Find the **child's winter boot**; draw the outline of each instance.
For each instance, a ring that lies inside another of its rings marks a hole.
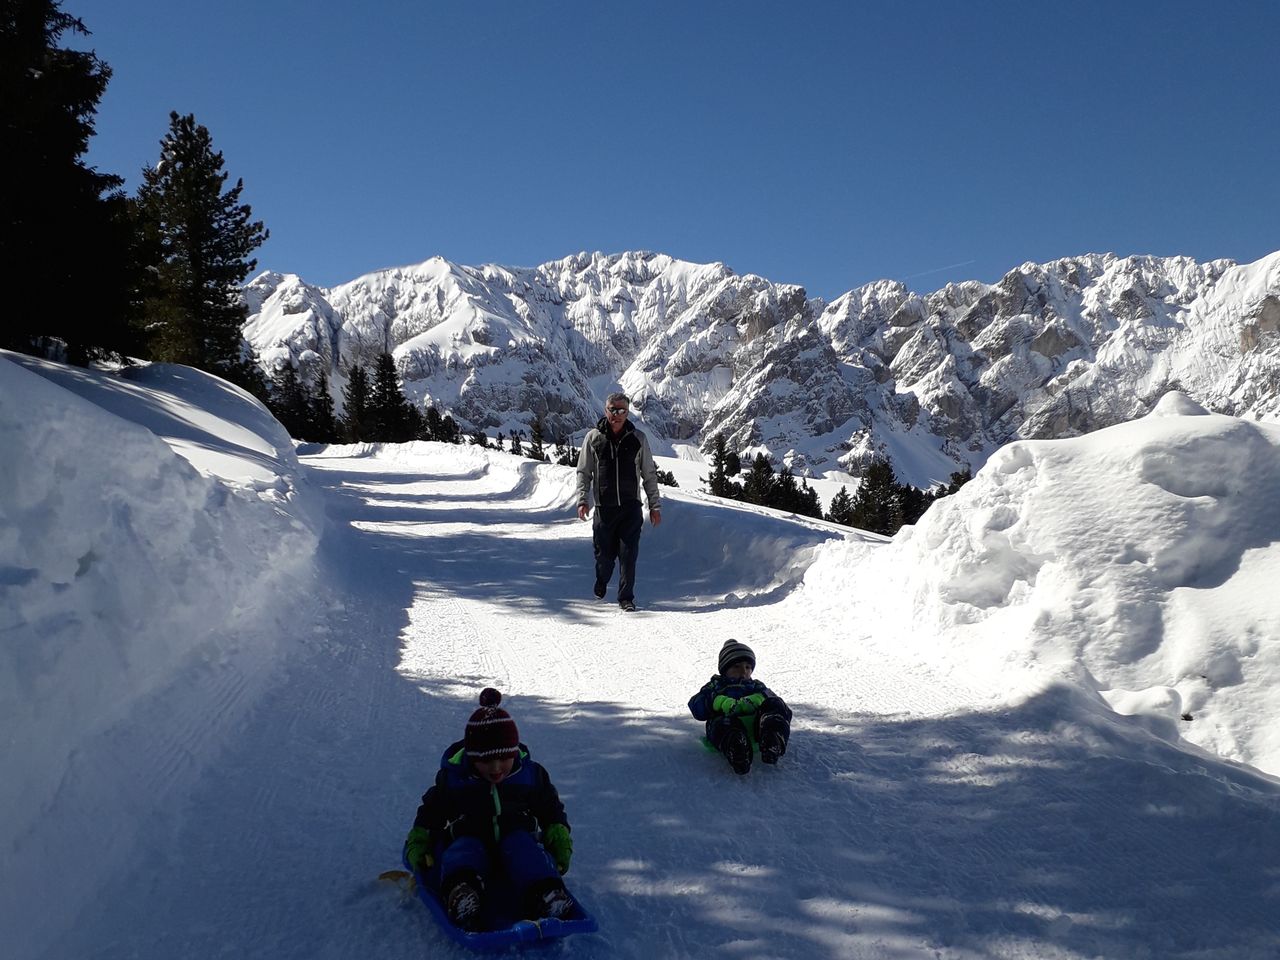
[[[458,878],[448,889],[444,899],[447,914],[451,922],[459,928],[473,932],[481,929],[483,909],[483,887],[479,877],[472,873]]]
[[[572,898],[562,883],[558,883],[547,890],[540,896],[539,917],[561,919],[571,910],[573,904]]]
[[[786,751],[785,719],[774,715],[767,715],[760,718],[758,739],[762,763],[771,764],[776,764],[778,760]]]
[[[722,748],[723,752],[734,772],[741,775],[749,772],[752,761],[752,747],[745,729],[739,725],[735,725],[726,735]]]

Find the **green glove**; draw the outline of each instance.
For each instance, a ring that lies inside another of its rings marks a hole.
[[[434,864],[434,858],[431,852],[432,846],[429,830],[416,826],[409,831],[404,844],[404,852],[405,858],[413,869],[420,873],[424,872]]]
[[[733,715],[736,711],[738,707],[738,700],[722,694],[715,697],[712,704],[713,711],[727,715]]]
[[[560,874],[564,874],[568,871],[572,855],[573,845],[569,829],[564,823],[554,823],[544,831],[542,841],[545,848],[553,860]]]
[[[738,712],[750,714],[755,713],[766,698],[764,694],[758,692],[742,698],[738,702]]]

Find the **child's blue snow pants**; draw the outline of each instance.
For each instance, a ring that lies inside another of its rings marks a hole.
[[[554,879],[559,884],[560,875],[552,860],[530,832],[515,829],[502,837],[494,847],[473,836],[460,837],[443,850],[438,859],[437,866],[441,889],[445,889],[450,878],[460,871],[473,871],[486,882],[496,868],[504,872],[519,897],[523,898],[533,885]]]

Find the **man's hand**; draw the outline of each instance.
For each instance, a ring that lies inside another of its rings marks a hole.
[[[587,520],[589,511],[586,504],[579,504],[577,513],[580,520]]]
[[[655,527],[659,526],[661,522],[661,508],[655,508],[650,511],[650,516],[651,524]]]

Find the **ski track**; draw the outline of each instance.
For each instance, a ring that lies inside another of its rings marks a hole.
[[[333,580],[354,585],[348,595],[307,599],[310,627],[181,809],[57,944],[48,957],[440,957],[469,955],[448,943],[413,898],[376,876],[399,865],[399,845],[445,746],[458,736],[482,686],[498,686],[536,757],[548,767],[570,812],[576,848],[570,884],[601,922],[601,931],[552,946],[555,957],[912,958],[1259,957],[1275,954],[1275,923],[1263,897],[1207,901],[1204,892],[1231,865],[1276,900],[1280,875],[1261,851],[1280,838],[1276,795],[1224,780],[1172,748],[1153,764],[1061,744],[1052,696],[1007,710],[989,709],[996,685],[939,676],[888,649],[866,625],[811,622],[817,606],[797,592],[743,610],[684,596],[686,609],[662,609],[683,587],[646,559],[646,549],[669,532],[646,527],[641,548],[636,615],[590,599],[590,527],[572,516],[571,486],[552,468],[494,455],[461,470],[451,459],[310,457],[316,479],[330,490],[331,531],[324,550]],[[715,652],[730,635],[754,645],[760,676],[796,708],[791,749],[781,763],[739,778],[702,745],[685,703],[714,670]],[[162,792],[204,729],[199,716],[179,715],[139,789]],[[214,711],[236,710],[246,683],[227,670],[210,702]],[[1152,816],[1168,819],[1168,843],[1146,848]]]

